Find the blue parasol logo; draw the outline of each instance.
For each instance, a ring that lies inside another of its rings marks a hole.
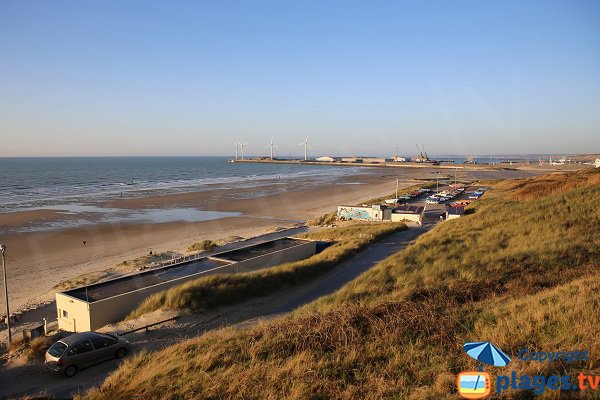
[[[509,356],[500,349],[490,342],[469,342],[464,344],[464,351],[471,357],[482,363],[494,366],[501,367],[506,366],[511,360]]]

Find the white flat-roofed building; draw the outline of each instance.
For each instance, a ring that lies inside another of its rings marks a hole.
[[[193,257],[182,263],[165,266],[70,290],[56,294],[56,301],[59,329],[73,332],[94,331],[108,324],[120,321],[135,309],[143,301],[151,295],[192,280],[213,274],[247,272],[308,258],[316,253],[316,241],[288,237],[251,245],[205,257]]]
[[[409,205],[401,205],[392,210],[391,215],[391,221],[394,222],[411,221],[416,223],[421,224],[423,220],[423,216],[425,208],[421,206]]]

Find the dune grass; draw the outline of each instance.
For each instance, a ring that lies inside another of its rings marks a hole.
[[[333,212],[328,213],[307,222],[308,227],[309,226],[317,226],[334,225],[337,221],[337,211],[333,211]]]
[[[383,295],[395,299],[423,295],[427,292],[465,287],[465,296],[485,297],[519,289],[525,293],[579,276],[586,271],[580,267],[594,265],[599,259],[598,227],[600,223],[600,185],[585,186],[566,192],[560,192],[531,201],[507,200],[516,191],[528,186],[523,182],[505,183],[506,188],[491,191],[468,207],[474,212],[461,218],[446,222],[419,238],[416,245],[389,258],[366,274],[346,286],[334,296],[322,299],[320,304],[348,301],[381,299]],[[469,293],[471,286],[480,288],[476,293]],[[534,178],[531,182],[535,184],[540,179]]]
[[[490,340],[514,357],[506,368],[486,367],[491,374],[568,374],[574,377],[581,371],[599,375],[600,329],[600,231],[600,185],[593,183],[596,178],[581,178],[587,182],[562,190],[570,184],[551,185],[557,189],[527,189],[529,183],[537,185],[536,179],[501,183],[499,188],[474,204],[474,213],[456,220],[446,221],[418,239],[413,245],[387,259],[338,292],[287,316],[243,329],[231,328],[214,331],[155,353],[142,353],[128,360],[100,386],[80,397],[87,399],[129,398],[164,399],[198,398],[213,399],[456,399],[455,379],[457,372],[476,369],[475,361],[463,353],[462,344],[467,341]],[[587,363],[536,363],[519,361],[515,356],[520,347],[550,351],[588,349],[593,358]],[[563,393],[548,390],[541,398],[584,398],[588,393]],[[509,390],[497,399],[531,399],[533,392]],[[524,198],[514,193],[524,188],[528,195]]]
[[[210,251],[216,247],[218,243],[216,243],[211,240],[203,240],[202,242],[198,242],[193,244],[188,247],[187,252],[201,252]]]
[[[289,263],[248,273],[212,275],[194,280],[153,295],[148,298],[135,310],[127,318],[134,318],[159,309],[190,309],[198,313],[209,307],[238,303],[252,297],[268,295],[287,286],[308,280],[333,268],[340,262],[348,258],[370,244],[392,233],[407,228],[403,223],[388,223],[384,224],[370,223],[361,223],[305,234],[300,236],[308,239],[326,241],[334,241],[334,243],[323,251],[307,259]]]

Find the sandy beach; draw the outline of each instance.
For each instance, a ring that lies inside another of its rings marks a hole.
[[[352,182],[343,182],[330,186],[312,186],[296,189],[284,184],[278,193],[252,198],[253,189],[233,190],[216,190],[132,199],[122,199],[96,204],[101,207],[116,207],[135,210],[182,207],[225,212],[237,212],[239,216],[196,222],[179,221],[162,223],[109,223],[87,224],[70,228],[11,233],[23,227],[35,227],[37,223],[58,222],[76,219],[81,216],[62,213],[56,210],[31,210],[0,214],[2,240],[7,246],[7,271],[12,312],[29,305],[53,298],[52,288],[59,283],[79,275],[110,268],[124,261],[154,252],[172,251],[184,253],[189,245],[205,239],[220,240],[236,236],[246,238],[253,237],[280,227],[291,226],[334,209],[338,203],[355,203],[392,192],[394,187],[390,180],[381,181],[372,175],[362,175]]]
[[[247,188],[238,190],[212,188],[206,191],[127,199],[117,199],[95,203],[96,207],[138,211],[176,208],[205,210],[236,213],[235,216],[196,222],[175,221],[162,223],[135,223],[129,222],[89,223],[73,227],[19,232],[19,228],[31,228],[41,223],[56,222],[76,222],[82,215],[75,213],[65,213],[58,210],[31,210],[0,214],[0,226],[3,232],[2,240],[8,247],[7,256],[9,287],[12,311],[53,298],[52,288],[59,283],[79,275],[106,269],[128,260],[153,252],[172,251],[182,253],[193,243],[206,239],[217,241],[233,237],[249,238],[283,227],[292,226],[336,209],[338,204],[355,204],[392,193],[395,187],[395,176],[401,176],[401,187],[413,185],[423,179],[434,177],[432,171],[422,170],[391,171],[387,170],[369,170],[349,176],[341,176],[332,184],[315,183],[271,182],[259,188]],[[460,173],[461,178],[477,178],[487,179],[532,175],[531,171],[465,171]]]

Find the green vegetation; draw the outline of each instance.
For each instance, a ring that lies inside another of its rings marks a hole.
[[[22,353],[27,361],[36,360],[42,360],[48,348],[55,342],[68,335],[64,332],[60,332],[50,336],[43,336],[30,339],[20,335],[14,338],[8,347],[8,351],[12,353]]]
[[[314,219],[307,222],[307,225],[312,226],[317,226],[334,225],[337,220],[337,211],[333,211],[333,212],[328,213]]]
[[[214,242],[210,240],[203,240],[202,242],[196,243],[188,247],[187,251],[190,252],[210,251],[218,245]]]
[[[100,386],[81,397],[87,399],[127,398],[166,399],[196,398],[269,399],[281,398],[298,399],[456,399],[455,380],[457,372],[476,369],[476,362],[462,352],[462,342],[488,339],[514,357],[520,348],[551,351],[588,349],[593,358],[588,362],[527,363],[516,360],[503,369],[485,368],[493,374],[568,374],[574,377],[581,371],[599,375],[598,356],[600,349],[600,203],[599,169],[581,172],[499,183],[495,189],[473,204],[474,213],[439,225],[406,249],[392,256],[336,293],[284,317],[245,328],[231,328],[214,331],[154,353],[141,353],[128,360]],[[531,399],[533,392],[508,390],[500,398],[507,399]],[[541,398],[578,398],[577,394],[548,391]]]
[[[336,242],[322,252],[307,259],[289,263],[249,273],[212,275],[188,282],[151,296],[142,303],[128,318],[134,318],[161,308],[176,309],[190,309],[199,313],[209,307],[238,303],[252,297],[268,295],[288,285],[294,285],[300,282],[309,280],[318,275],[330,270],[340,262],[358,252],[370,244],[396,231],[407,228],[404,224],[398,223],[376,224],[362,223],[339,228],[331,229],[305,234],[300,236],[309,239]]]

